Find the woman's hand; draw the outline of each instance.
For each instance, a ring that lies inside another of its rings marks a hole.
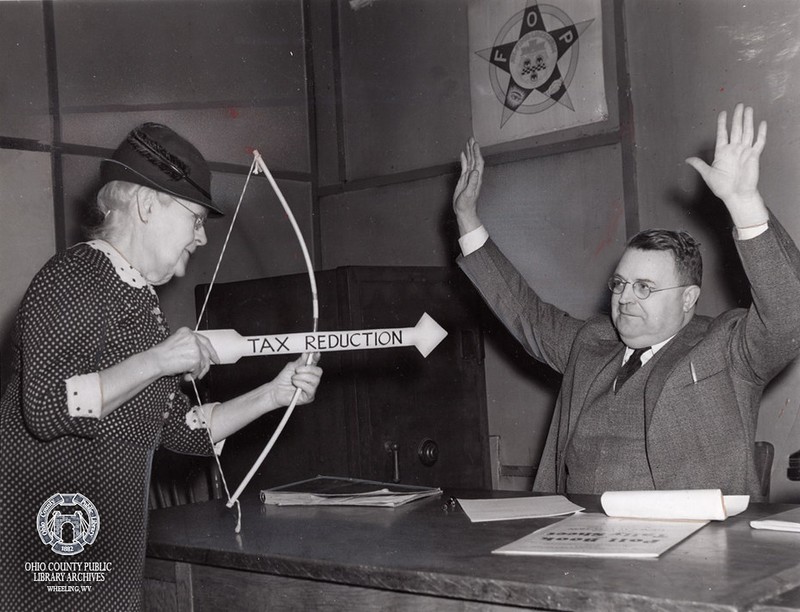
[[[313,400],[322,375],[322,369],[316,365],[320,354],[315,352],[310,365],[306,365],[308,355],[304,354],[294,361],[288,363],[274,379],[246,393],[226,401],[214,410],[210,429],[214,440],[219,441],[237,431],[265,413],[290,404],[297,389],[300,391],[297,404],[307,404]]]
[[[313,401],[322,376],[322,369],[316,365],[320,357],[319,353],[313,353],[310,365],[305,365],[309,355],[304,353],[297,359],[287,364],[272,382],[274,399],[278,406],[290,405],[296,389],[300,390],[297,405],[307,404]]]
[[[183,326],[166,339],[151,349],[157,362],[162,375],[171,375],[186,374],[187,379],[200,379],[207,373],[212,363],[219,363],[219,357],[210,342],[207,338]]]

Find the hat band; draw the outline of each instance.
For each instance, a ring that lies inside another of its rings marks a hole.
[[[129,135],[127,139],[135,151],[165,174],[175,180],[184,180],[196,189],[206,198],[210,200],[212,196],[194,181],[190,177],[183,162],[146,135],[140,129],[135,129]]]

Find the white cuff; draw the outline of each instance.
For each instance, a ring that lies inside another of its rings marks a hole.
[[[100,419],[102,409],[102,393],[99,372],[82,375],[77,375],[65,380],[67,396],[67,408],[69,416],[74,417],[94,418]]]
[[[186,414],[185,421],[190,430],[203,429],[208,430],[208,424],[211,420],[213,411],[219,404],[219,402],[208,404],[204,404],[200,406],[193,406]],[[225,443],[225,439],[213,443],[214,451],[217,456],[220,456]],[[211,439],[210,434],[208,439]]]
[[[459,238],[459,243],[462,253],[465,257],[481,248],[485,244],[489,237],[488,232],[482,224],[481,226],[465,234]]]
[[[768,227],[768,222],[763,222],[765,223],[759,225],[742,228],[735,228],[736,239],[741,240],[745,240],[749,239],[754,238],[766,231]]]

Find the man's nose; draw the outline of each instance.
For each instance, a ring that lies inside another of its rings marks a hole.
[[[619,301],[622,303],[631,303],[637,299],[634,293],[632,283],[627,283],[623,286],[623,290],[621,294],[619,294]]]

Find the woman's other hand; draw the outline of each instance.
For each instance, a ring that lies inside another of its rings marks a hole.
[[[158,363],[159,368],[163,375],[171,375],[186,374],[187,378],[194,379],[201,379],[208,371],[212,363],[219,363],[219,357],[208,339],[183,326],[166,339],[151,349]]]

